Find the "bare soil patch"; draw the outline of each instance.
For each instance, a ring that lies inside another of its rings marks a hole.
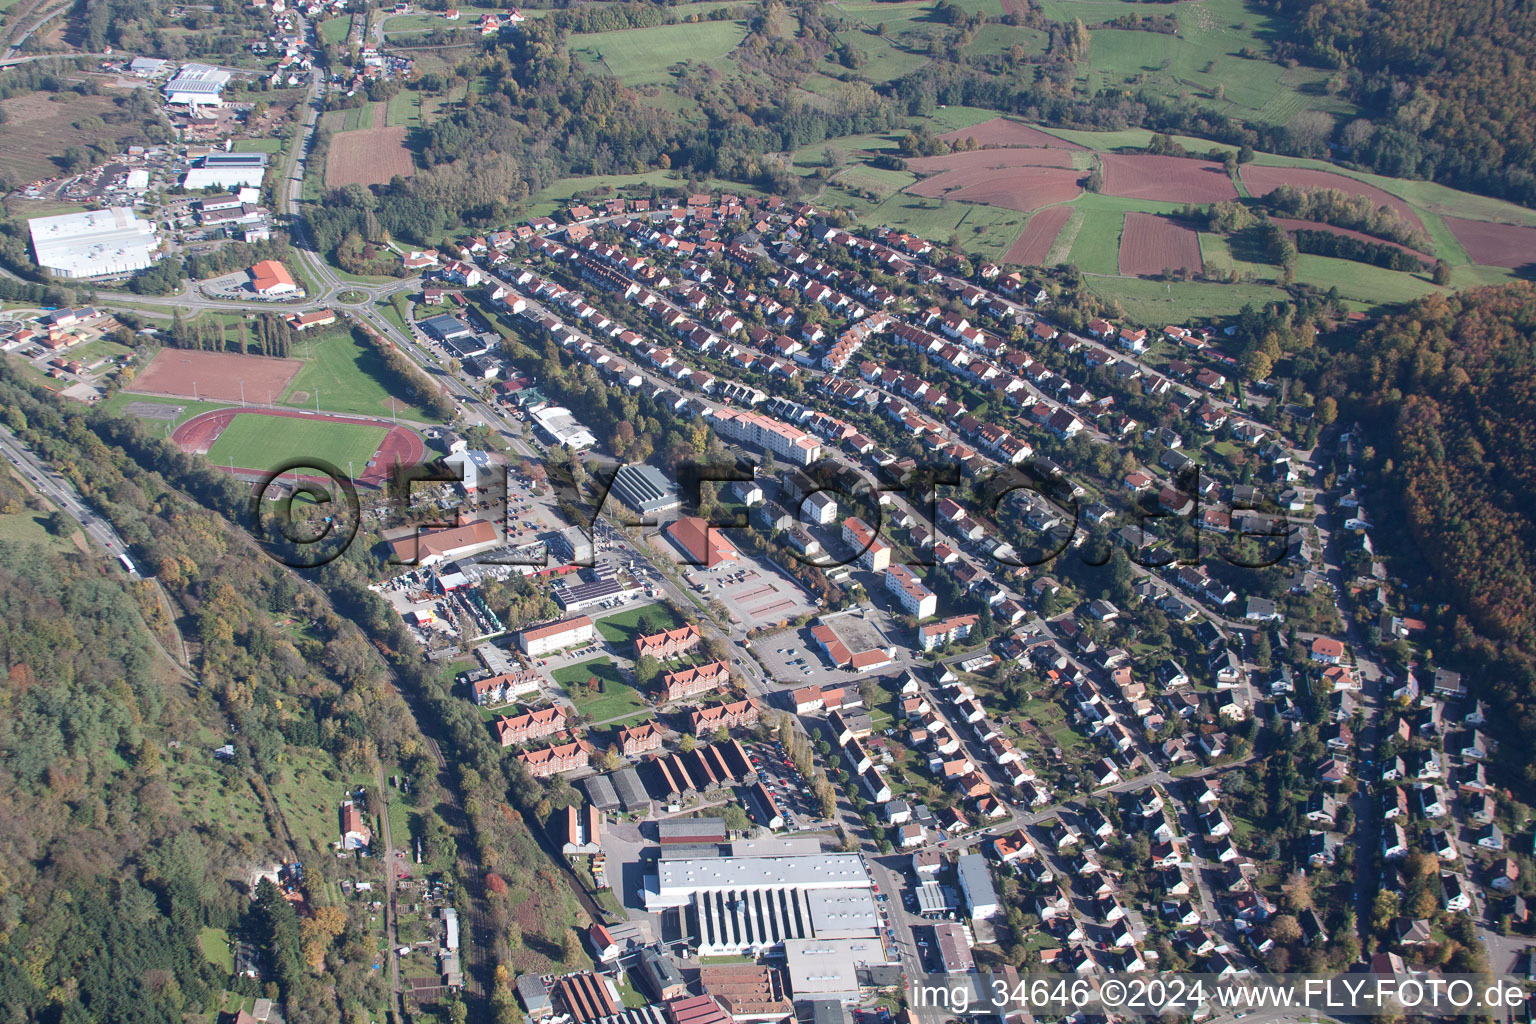
[[[913,184],[907,191],[920,196],[973,202],[1026,212],[1068,201],[1079,196],[1085,172],[1067,168],[1014,166],[987,170],[980,169],[946,172]]]
[[[326,160],[325,182],[329,189],[350,184],[374,185],[388,183],[397,175],[409,177],[414,171],[412,155],[406,144],[407,128],[402,126],[362,129],[338,134],[332,140]]]
[[[1003,148],[976,150],[936,156],[907,159],[907,168],[920,175],[953,171],[992,170],[1013,167],[1037,167],[1074,168],[1073,155],[1068,151],[1037,148]]]
[[[1158,274],[1167,269],[1183,268],[1197,274],[1203,270],[1197,232],[1164,216],[1130,211],[1126,214],[1119,252],[1119,270],[1122,275],[1146,276]]]
[[[1106,153],[1101,156],[1104,174],[1104,193],[1111,196],[1169,202],[1209,203],[1237,198],[1237,192],[1223,165],[1215,162],[1147,154],[1126,154]]]
[[[1004,262],[1026,265],[1042,265],[1062,228],[1070,218],[1073,207],[1062,205],[1041,210],[1032,216],[1019,237],[1004,255]]]
[[[952,142],[973,138],[979,146],[1019,147],[1057,149],[1071,151],[1084,151],[1086,147],[1056,137],[1033,127],[1005,117],[998,117],[967,128],[960,129],[943,134],[938,138]]]
[[[1396,211],[1413,227],[1422,229],[1422,223],[1418,216],[1405,201],[1375,186],[1367,184],[1345,175],[1315,169],[1267,166],[1250,163],[1242,166],[1240,173],[1242,181],[1252,195],[1262,197],[1282,185],[1311,189],[1334,189],[1347,194],[1366,196],[1378,206],[1386,205]]]
[[[1536,263],[1536,228],[1490,222],[1470,220],[1443,215],[1442,220],[1476,263],[1487,265],[1514,268]]]
[[[243,399],[253,404],[259,404],[278,397],[303,365],[303,360],[166,348],[157,354],[126,390],[139,393],[166,395],[212,401],[239,402]]]

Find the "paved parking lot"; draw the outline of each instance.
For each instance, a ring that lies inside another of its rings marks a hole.
[[[778,804],[779,810],[789,821],[793,830],[812,828],[819,820],[819,813],[806,781],[785,758],[780,744],[765,742],[748,742],[743,744],[752,758],[761,780]]]
[[[708,584],[704,596],[721,600],[726,605],[734,624],[746,629],[792,619],[815,611],[814,599],[800,586],[771,566],[744,555],[737,560],[708,569],[700,567],[685,569],[684,575],[689,585]]]
[[[831,667],[820,647],[812,637],[810,627],[795,631],[787,630],[756,641],[751,647],[771,678],[783,685],[797,687],[815,684],[826,686],[850,685],[856,682],[855,676],[847,671]]]

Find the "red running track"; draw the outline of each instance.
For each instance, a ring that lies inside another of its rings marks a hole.
[[[376,419],[263,408],[231,408],[212,411],[188,419],[172,432],[171,439],[187,453],[205,454],[228,425],[237,415],[252,415],[304,419],[350,424],[372,424],[386,427],[388,431],[368,466],[354,483],[371,487],[381,487],[388,479],[390,468],[396,464],[413,465],[425,460],[426,447],[414,430]],[[235,467],[236,475],[262,474],[265,470],[244,467]]]

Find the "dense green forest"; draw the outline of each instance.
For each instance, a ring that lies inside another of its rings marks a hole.
[[[1486,668],[1479,675],[1509,713],[1502,717],[1512,757],[1529,779],[1536,779],[1536,754],[1525,740],[1536,727],[1536,588],[1531,555],[1536,549],[1536,338],[1536,284],[1519,283],[1446,297],[1431,296],[1369,330],[1340,365],[1331,386],[1356,402],[1375,448],[1367,454],[1370,508],[1395,541],[1385,552],[1397,572],[1433,605],[1440,605],[1447,628],[1435,648]]]
[[[1529,59],[1536,48],[1536,6],[1492,0],[1377,0],[1274,0],[1275,7],[1295,25],[1295,43],[1285,48],[1308,61],[1341,69],[1346,93],[1375,117],[1354,128],[1345,125],[1341,139],[1350,149],[1346,157],[1387,175],[1428,178],[1466,189],[1500,195],[1529,205],[1536,201],[1536,68]]]

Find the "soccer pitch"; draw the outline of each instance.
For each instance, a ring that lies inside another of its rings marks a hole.
[[[388,429],[383,426],[243,413],[235,416],[211,446],[206,458],[211,464],[250,470],[268,470],[290,459],[326,459],[343,472],[360,474],[385,437]]]

